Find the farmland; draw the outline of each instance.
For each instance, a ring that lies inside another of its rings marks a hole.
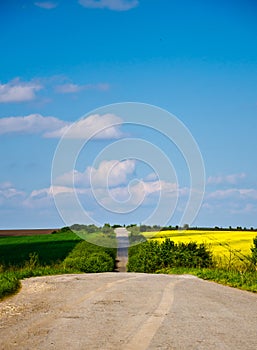
[[[0,237],[0,299],[18,290],[20,286],[20,279],[35,276],[49,275],[67,273],[96,272],[102,272],[113,271],[115,267],[116,250],[115,245],[115,237],[114,233],[110,228],[108,237],[100,228],[95,228],[95,232],[87,234],[84,229],[84,239],[91,235],[94,242],[99,240],[115,248],[110,248],[96,245],[82,239],[67,227],[49,234],[44,234],[22,236],[10,235],[8,237],[4,236]]]
[[[25,261],[29,260],[30,254],[35,253],[38,255],[41,264],[45,265],[54,264],[64,259],[69,252],[73,249],[80,240],[80,238],[72,232],[65,231],[53,234],[44,234],[32,235],[0,237],[0,263],[5,269],[11,266],[14,267],[20,267],[24,265]]]
[[[253,244],[253,238],[257,235],[256,231],[234,230],[230,230],[226,231],[222,230],[212,230],[208,231],[196,230],[168,230],[170,231],[148,232],[142,233],[146,239],[155,240],[161,242],[168,238],[169,238],[176,243],[183,242],[188,243],[193,241],[199,243],[197,244],[203,243],[209,247],[217,258],[228,257],[234,254],[240,256],[244,256],[252,254],[250,248],[251,248]]]
[[[192,274],[204,279],[210,280],[234,287],[254,292],[257,292],[257,244],[256,231],[236,230],[211,230],[174,230],[154,232],[143,232],[139,233],[140,227],[130,227],[132,237],[130,241],[136,243],[129,248],[129,260],[128,267],[129,271],[138,272],[145,272],[171,274]],[[135,244],[143,241],[145,238],[145,242],[141,244]]]

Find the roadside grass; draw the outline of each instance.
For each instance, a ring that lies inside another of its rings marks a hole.
[[[116,248],[109,248],[95,245],[83,240],[67,228],[65,228],[56,233],[48,235],[25,236],[19,237],[0,237],[0,300],[18,291],[21,286],[21,279],[38,276],[72,273],[81,273],[85,272],[89,273],[100,272],[114,271],[116,254]],[[94,234],[96,243],[96,237],[101,237],[101,241],[113,240],[110,244],[115,245],[114,237],[105,237],[99,228],[99,232]]]
[[[180,267],[182,268],[166,268],[155,271],[159,274],[161,273],[166,274],[189,274],[194,275],[205,280],[213,281],[221,284],[240,289],[252,292],[257,293],[257,271],[248,271],[242,272],[234,270],[230,271],[224,269],[216,268],[211,269],[209,268],[205,268],[201,269],[197,268],[186,268]]]
[[[13,294],[19,290],[21,285],[19,279],[14,272],[4,272],[0,273],[0,299],[2,299],[7,296]]]

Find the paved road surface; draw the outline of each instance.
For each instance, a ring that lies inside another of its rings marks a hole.
[[[119,272],[126,272],[126,267],[128,260],[128,253],[129,241],[128,236],[129,232],[124,228],[120,227],[122,228],[117,228],[115,229],[116,237],[118,242],[116,270]]]
[[[20,293],[0,303],[0,349],[6,350],[15,349],[62,349],[86,349],[142,350],[165,349],[190,350],[199,349],[208,350],[212,349],[257,350],[257,295],[241,291],[189,276],[153,275],[129,273],[105,273],[100,274],[65,275],[32,278],[22,281],[23,287]]]

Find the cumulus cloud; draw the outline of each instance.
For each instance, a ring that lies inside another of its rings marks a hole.
[[[14,117],[0,118],[0,135],[12,133],[21,133],[26,134],[41,133],[53,131],[61,128],[68,123],[54,117],[45,117],[39,114],[33,114],[26,116]]]
[[[59,5],[57,3],[48,1],[43,1],[45,2],[35,2],[34,5],[41,8],[48,10],[50,10],[55,8]]]
[[[222,176],[211,176],[207,179],[207,183],[210,184],[232,184],[230,185],[236,184],[246,177],[246,174],[244,173],[240,173],[238,174],[233,174]]]
[[[122,119],[115,115],[111,114],[99,115],[100,114],[95,114],[89,116],[74,123],[70,125],[66,125],[58,130],[47,132],[44,136],[48,138],[58,138],[63,136],[68,139],[74,139],[78,138],[87,139],[91,138],[98,139],[114,139],[119,138],[123,135],[120,129],[120,124],[122,124]]]
[[[75,196],[79,196],[79,201],[86,212],[90,211],[91,215],[95,217],[99,216],[103,209],[118,213],[129,212],[139,208],[143,210],[149,210],[152,206],[156,206],[161,196],[164,211],[171,206],[175,205],[177,196],[184,194],[183,190],[178,188],[177,184],[162,180],[151,180],[147,177],[140,179],[135,179],[136,171],[136,161],[131,159],[121,161],[117,160],[103,160],[97,167],[88,166],[83,173],[76,170],[66,174],[53,182],[52,186],[45,188],[32,191],[23,202],[23,206],[29,208],[33,209],[49,208],[53,206],[53,197],[57,200],[59,205],[65,210],[73,212],[74,208],[72,206]]]
[[[102,161],[98,168],[89,167],[86,172],[88,176],[90,176],[93,186],[101,187],[104,186],[112,187],[127,183],[129,175],[133,174],[135,167],[135,160],[126,160],[122,161],[112,160],[110,161]]]
[[[176,195],[178,189],[176,184],[168,182],[161,180],[154,181],[150,181],[140,180],[142,181],[137,181],[129,186],[129,196],[137,202],[151,197],[155,198],[157,196],[161,195],[166,198],[170,198]],[[120,188],[112,189],[111,193],[115,199],[116,198],[120,200],[124,200],[124,196],[128,196],[128,189],[123,187],[118,187]],[[127,190],[127,195],[126,193]]]
[[[134,172],[135,168],[135,160],[126,160],[122,161],[114,160],[105,160],[100,163],[98,167],[87,167],[85,171],[81,172],[74,170],[61,176],[56,180],[56,184],[63,186],[72,186],[74,181],[75,186],[79,186],[90,187],[91,185],[98,188],[101,187],[114,187],[119,185],[124,184],[128,181],[128,177]]]
[[[127,192],[127,186],[135,192],[143,190],[146,196],[162,191],[166,197],[174,196],[177,193],[182,196],[188,195],[190,191],[188,188],[178,188],[177,184],[162,180],[158,180],[152,173],[141,179],[133,178],[136,168],[136,160],[130,159],[120,161],[118,160],[103,160],[97,167],[89,166],[82,172],[75,170],[62,175],[55,180],[55,185],[62,187],[63,186],[71,186],[87,188],[91,187],[94,189],[107,189],[111,193],[115,193],[119,198],[119,194],[123,197]]]
[[[62,94],[72,93],[76,93],[83,90],[92,90],[107,91],[109,88],[109,84],[105,83],[91,84],[80,85],[71,83],[67,83],[59,85],[58,84],[55,88],[55,91],[58,93],[64,93]]]
[[[156,172],[151,172],[153,173],[149,173],[145,178],[145,181],[153,181],[158,179],[158,174],[154,173]]]
[[[79,4],[83,6],[83,7],[90,8],[107,9],[115,11],[126,11],[136,7],[140,4],[138,0],[79,0]]]
[[[122,208],[137,205],[141,203],[148,205],[150,202],[155,203],[157,197],[161,196],[169,201],[175,199],[179,195],[183,196],[185,193],[185,189],[179,189],[176,183],[173,183],[161,180],[149,180],[149,176],[147,176],[143,179],[134,178],[136,166],[136,161],[131,159],[121,161],[115,160],[105,160],[100,163],[98,167],[87,167],[83,173],[76,170],[67,173],[60,177],[55,182],[56,188],[71,187],[74,185],[75,192],[85,195],[89,198],[94,193],[97,202],[112,209],[117,208],[119,210]],[[119,207],[122,203],[123,207]],[[186,194],[188,195],[188,189]]]
[[[112,114],[98,115],[93,115],[73,123],[72,122],[64,121],[54,117],[48,116],[45,117],[39,114],[30,114],[32,115],[24,116],[0,118],[0,135],[13,133],[28,134],[41,134],[46,138],[59,138],[65,135],[66,138],[73,139],[81,138],[85,139],[89,138],[102,140],[103,139],[117,139],[124,135],[120,130],[120,124],[122,123],[122,119]]]
[[[22,102],[27,101],[33,100],[36,96],[35,93],[43,88],[41,84],[34,82],[23,82],[18,79],[16,79],[4,84],[0,84],[0,103]]]

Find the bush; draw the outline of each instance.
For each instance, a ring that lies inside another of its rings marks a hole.
[[[20,282],[17,276],[12,272],[5,272],[0,274],[0,299],[1,299],[6,296],[14,293],[19,290],[20,286]]]
[[[175,244],[171,239],[167,239],[161,243],[154,241],[149,241],[133,247],[129,248],[129,254],[128,271],[143,272],[154,272],[162,268],[172,267],[171,268],[177,267],[200,268],[212,266],[212,254],[206,247],[204,244],[197,245],[195,242]]]
[[[91,273],[98,272],[102,272],[113,271],[115,266],[116,249],[107,248],[91,244],[85,241],[79,243],[66,258],[63,263],[64,268],[73,269],[83,272]]]
[[[64,266],[65,268],[76,269],[79,271],[87,273],[91,273],[104,272],[113,271],[114,269],[114,262],[112,258],[107,254],[103,252],[101,253],[95,253],[89,256],[73,257],[75,258],[69,257],[67,257],[64,262]]]

